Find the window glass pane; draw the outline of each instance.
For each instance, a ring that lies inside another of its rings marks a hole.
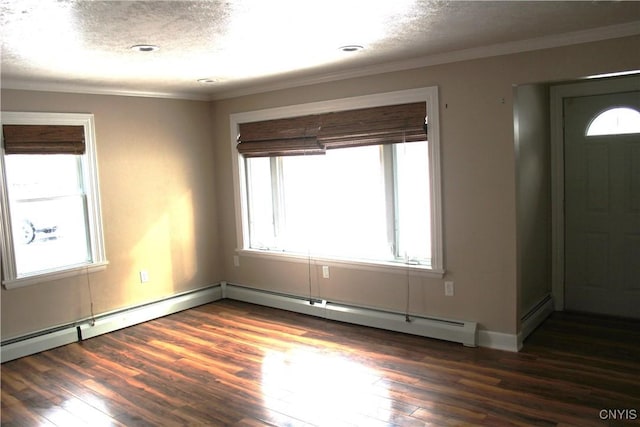
[[[91,260],[87,221],[87,213],[85,197],[81,185],[82,180],[80,156],[70,155],[11,155],[5,157],[7,187],[11,214],[12,232],[17,275],[21,276],[44,270],[57,269],[86,262]]]
[[[72,155],[12,155],[4,157],[7,176],[7,186],[10,198],[15,200],[76,194],[81,192],[80,156]]]
[[[308,252],[318,255],[328,255],[357,258],[388,259],[391,253],[386,231],[385,188],[380,146],[364,147],[330,150],[324,156],[292,156],[283,158],[283,195],[286,218],[286,228],[282,237],[282,244],[288,249],[304,253]]]
[[[396,196],[397,239],[398,243],[397,254],[399,258],[430,263],[431,255],[431,220],[428,142],[398,144],[394,146],[395,152]]]
[[[65,197],[32,201],[12,203],[12,228],[15,252],[17,275],[24,275],[39,271],[53,269],[82,263],[90,260],[90,256],[86,223],[85,208],[85,201],[83,196],[71,196]]]
[[[375,260],[412,260],[431,266],[431,219],[428,141],[394,145],[388,152],[381,146],[373,146],[328,150],[326,155],[247,159],[247,183],[249,206],[250,246],[255,249],[265,248],[312,255]],[[393,150],[393,173],[385,176],[385,154],[390,159]]]
[[[271,159],[266,157],[247,159],[246,163],[247,167],[247,181],[250,239],[250,247],[255,248],[271,248],[275,246],[275,235],[273,211],[273,195],[271,181]]]
[[[590,124],[587,131],[587,136],[612,135],[623,134],[640,133],[640,113],[632,108],[622,107],[616,107],[605,111],[599,114]]]

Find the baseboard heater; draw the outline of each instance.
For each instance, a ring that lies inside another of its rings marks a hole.
[[[315,316],[333,320],[404,333],[460,343],[469,347],[476,347],[478,343],[478,324],[474,322],[409,315],[408,320],[405,314],[352,306],[323,300],[317,300],[256,289],[231,284],[223,283],[223,296],[227,298]]]
[[[161,317],[222,299],[222,288],[219,284],[213,286],[183,293],[161,300],[125,309],[103,314],[99,316],[41,331],[14,339],[2,342],[0,349],[0,359],[2,363],[25,356],[86,339]]]
[[[0,357],[1,364],[2,363],[22,357],[65,345],[79,341],[78,332],[74,324],[49,329],[15,339],[3,342],[1,346]]]
[[[409,316],[408,322],[404,314],[353,306],[327,301],[271,292],[222,282],[220,284],[176,295],[169,298],[130,308],[116,311],[38,332],[2,342],[0,346],[0,362],[5,362],[114,331],[225,298],[281,309],[333,320],[460,343],[473,348],[478,345],[478,337],[477,322],[472,322],[416,316]]]

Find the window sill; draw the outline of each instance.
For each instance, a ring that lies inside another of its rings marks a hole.
[[[306,255],[280,252],[266,250],[246,249],[239,249],[235,251],[242,256],[282,261],[304,263],[308,263],[311,261],[315,264],[319,264],[343,268],[378,272],[407,274],[407,272],[423,277],[436,278],[440,279],[444,277],[445,273],[445,269],[436,269],[427,266],[392,262],[364,260],[340,258],[318,257],[314,256],[310,258]]]
[[[39,273],[33,275],[21,277],[15,279],[3,280],[2,285],[8,290],[55,280],[102,271],[106,269],[108,261],[99,262],[72,267],[62,270],[58,270]]]

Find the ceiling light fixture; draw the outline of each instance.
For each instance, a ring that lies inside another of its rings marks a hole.
[[[155,45],[145,44],[137,44],[139,45],[134,45],[130,47],[130,51],[131,50],[139,52],[154,52],[160,50],[159,46]]]
[[[200,78],[202,79],[198,79],[197,82],[203,84],[212,84],[219,83],[220,80],[215,78]]]
[[[360,45],[346,45],[340,47],[339,50],[343,52],[347,52],[347,53],[360,51],[364,49],[364,47]]]

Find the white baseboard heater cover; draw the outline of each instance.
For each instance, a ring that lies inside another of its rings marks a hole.
[[[3,342],[0,348],[0,359],[2,363],[25,356],[111,332],[194,307],[227,298],[300,313],[333,320],[460,343],[473,348],[478,345],[478,331],[476,322],[411,316],[408,323],[404,314],[351,306],[320,300],[311,301],[306,298],[276,293],[222,282],[221,284],[173,296],[166,299],[135,307],[101,315],[95,318],[57,327]]]
[[[281,294],[230,284],[223,284],[223,295],[227,298],[315,316],[333,320],[432,338],[461,343],[466,346],[473,347],[478,346],[478,326],[476,322],[416,316],[409,316],[410,321],[407,323],[405,314],[383,311],[367,308],[357,307],[330,302],[317,300],[312,303],[307,299],[300,297]]]
[[[0,359],[2,363],[29,355],[93,337],[171,314],[218,300],[222,298],[222,289],[220,284],[188,292],[139,306],[100,315],[93,319],[86,319],[72,324],[61,326],[3,342],[0,348]]]
[[[73,326],[65,326],[65,327],[53,330],[49,330],[23,338],[17,341],[2,345],[0,353],[0,361],[2,363],[22,357],[65,345],[79,341],[78,330]]]
[[[81,339],[86,339],[131,326],[201,305],[222,299],[222,293],[220,285],[180,295],[156,302],[126,310],[100,316],[96,318],[94,323],[90,322],[85,322],[79,326]]]

